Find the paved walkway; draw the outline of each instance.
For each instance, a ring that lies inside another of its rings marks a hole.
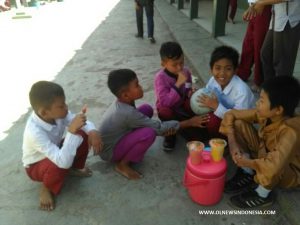
[[[220,203],[211,207],[204,207],[192,202],[182,184],[182,180],[187,152],[184,142],[179,139],[176,149],[173,153],[167,154],[162,151],[162,138],[158,137],[155,143],[147,153],[143,162],[136,167],[146,176],[141,181],[129,181],[113,171],[112,165],[102,161],[97,157],[90,155],[87,163],[94,172],[93,177],[85,179],[67,178],[65,186],[56,201],[57,206],[54,212],[49,213],[38,210],[38,195],[39,185],[30,181],[26,175],[21,163],[21,154],[22,135],[28,113],[19,118],[8,131],[8,136],[0,142],[0,151],[2,155],[0,159],[0,200],[0,218],[1,224],[32,225],[49,224],[108,225],[153,225],[183,225],[210,224],[239,225],[262,224],[289,225],[294,220],[290,216],[290,212],[297,212],[298,207],[294,200],[285,198],[281,200],[281,204],[275,204],[269,209],[277,211],[275,215],[199,215],[199,210],[221,210],[225,213],[232,209],[228,204],[228,196],[224,195]],[[209,34],[195,23],[190,21],[180,12],[163,0],[156,0],[155,23],[155,29],[157,44],[151,45],[147,39],[142,40],[133,38],[136,31],[133,0],[120,0],[103,21],[99,19],[99,23],[95,30],[90,34],[84,44],[77,47],[74,55],[70,58],[62,69],[55,74],[54,81],[60,83],[65,90],[70,109],[75,112],[79,110],[83,104],[88,104],[88,117],[98,125],[101,121],[101,116],[105,110],[114,98],[106,86],[107,72],[117,68],[130,68],[136,71],[145,92],[144,100],[154,105],[153,82],[153,76],[160,66],[158,51],[161,43],[175,38],[181,42],[180,37],[186,37],[182,43],[188,59],[192,59],[189,49],[199,56],[198,61],[206,65],[208,55],[213,47],[219,45],[218,41],[211,39]],[[90,4],[64,17],[70,22],[81,17],[81,9],[95,13],[96,1],[90,0]],[[67,36],[70,29],[66,26],[55,35]],[[194,43],[192,32],[202,38],[200,43]],[[56,9],[47,13],[48,18],[58,16]],[[62,46],[70,44],[72,39],[61,38]],[[49,21],[49,29],[58,25],[56,21]],[[196,76],[202,75],[194,65],[193,72]],[[20,102],[26,101],[27,95],[19,97]],[[80,35],[80,29],[75,29],[73,35]],[[51,45],[51,37],[45,41],[45,45]],[[67,13],[69,9],[65,7],[60,9],[63,16],[63,9]],[[68,50],[61,48],[61,52],[57,56]],[[41,76],[35,79],[47,79]],[[45,62],[44,71],[48,69]],[[63,4],[72,2],[67,0]],[[177,26],[178,32],[174,31]]]

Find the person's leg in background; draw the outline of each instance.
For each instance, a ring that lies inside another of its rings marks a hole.
[[[293,76],[293,73],[296,59],[299,45],[300,31],[300,23],[292,29],[289,23],[288,22],[283,32],[274,32],[274,59],[273,63],[275,70],[276,77],[277,76],[283,76],[281,75]]]
[[[275,70],[273,66],[273,50],[274,42],[273,44],[274,33],[276,33],[272,30],[268,30],[263,43],[260,54],[261,54],[261,60],[264,77],[264,81],[265,81],[275,76]]]
[[[137,28],[137,32],[136,37],[139,38],[143,38],[143,31],[144,33],[143,28],[143,6],[136,3],[136,8],[135,6],[136,14],[136,18]]]
[[[254,19],[251,19],[248,23],[246,34],[245,34],[242,46],[241,59],[239,66],[237,70],[237,74],[242,80],[247,81],[249,78],[251,74],[251,69],[253,65],[254,59],[254,33],[253,35],[254,29]]]
[[[227,10],[228,20],[234,24],[235,23],[234,20],[236,14],[237,8],[237,0],[228,0],[228,5]],[[228,16],[229,7],[230,5],[230,12]]]
[[[155,43],[156,41],[154,37],[154,6],[154,2],[152,0],[148,0],[150,1],[147,1],[145,8],[147,20],[147,25],[148,37],[151,43]]]
[[[261,62],[260,52],[268,29],[271,17],[271,6],[266,6],[264,9],[263,13],[261,15],[257,15],[254,19],[254,28],[253,32],[254,38],[254,47],[253,45],[254,51],[254,88],[251,89],[254,91],[258,91],[260,86],[263,82],[264,78]]]

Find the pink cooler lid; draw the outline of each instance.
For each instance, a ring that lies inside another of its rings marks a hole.
[[[204,178],[216,178],[221,176],[225,173],[226,173],[227,168],[227,164],[225,159],[223,157],[221,161],[217,162],[212,161],[211,159],[210,152],[206,151],[203,151],[202,154],[202,159],[203,157],[202,163],[201,163],[198,165],[193,165],[191,162],[190,157],[187,158],[187,169],[196,176]]]

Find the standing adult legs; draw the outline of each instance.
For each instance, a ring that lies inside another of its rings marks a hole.
[[[274,59],[273,63],[275,70],[275,72],[276,76],[280,76],[284,75],[291,76],[293,75],[294,68],[298,50],[299,45],[300,31],[300,23],[295,27],[293,28],[292,29],[288,22],[283,32],[274,32]]]
[[[273,43],[274,33],[276,33],[272,30],[268,30],[267,35],[266,33],[265,39],[262,46],[261,53],[261,59],[264,77],[264,79],[265,81],[275,76],[275,70],[273,66]]]
[[[254,41],[254,33],[253,35],[254,29],[254,23],[255,23],[254,19],[251,19],[248,23],[247,29],[243,42],[242,46],[241,59],[240,64],[237,71],[238,76],[245,81],[250,77],[251,73],[251,69],[253,65],[254,53],[254,45],[253,47]]]
[[[288,23],[285,28],[283,32],[277,32],[269,30],[266,36],[262,49],[261,54],[265,79],[266,80],[274,76],[279,76],[283,75],[292,76],[293,74],[295,63],[296,58],[299,45],[300,31],[300,23],[292,29]]]
[[[234,18],[236,14],[237,8],[237,0],[228,0],[227,12],[226,16],[227,14],[228,16],[232,23],[234,23]],[[228,14],[229,8],[229,7],[229,5],[231,9],[230,10],[229,16]]]
[[[147,20],[147,24],[148,38],[154,37],[154,19],[153,21],[154,13],[153,3],[149,2],[145,7],[146,14]]]
[[[253,45],[254,51],[254,83],[258,86],[260,86],[264,79],[264,77],[262,69],[260,53],[265,37],[266,33],[267,33],[270,21],[271,15],[271,8],[272,7],[269,6],[265,7],[263,12],[261,15],[257,15],[254,19],[254,31],[253,29],[254,41]]]
[[[137,29],[138,33],[135,35],[138,37],[143,37],[143,6],[139,6],[137,7],[136,8],[136,15]]]

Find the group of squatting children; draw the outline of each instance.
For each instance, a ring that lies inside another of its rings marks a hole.
[[[116,98],[104,113],[100,127],[96,128],[93,123],[87,120],[85,105],[79,114],[72,114],[68,109],[63,88],[57,83],[46,81],[37,81],[31,88],[29,95],[30,102],[33,112],[29,117],[25,128],[23,140],[23,162],[27,175],[33,180],[41,183],[40,194],[40,208],[49,212],[55,208],[54,197],[59,194],[68,175],[87,177],[92,176],[92,171],[85,165],[89,149],[93,149],[94,154],[99,154],[102,159],[114,163],[117,172],[129,179],[140,179],[143,175],[132,167],[132,163],[137,163],[142,161],[146,152],[158,136],[164,136],[163,149],[168,152],[172,151],[176,144],[176,135],[180,134],[186,141],[197,140],[207,143],[210,138],[221,137],[227,139],[232,160],[238,168],[236,174],[225,183],[224,192],[231,194],[230,203],[235,207],[246,209],[270,205],[275,201],[274,191],[275,187],[291,188],[300,186],[300,116],[295,116],[295,110],[299,103],[300,95],[300,86],[298,80],[290,76],[278,76],[265,81],[256,104],[254,96],[247,84],[235,74],[239,63],[239,53],[229,46],[219,46],[212,52],[210,60],[210,71],[212,76],[206,84],[206,88],[212,91],[213,95],[201,95],[198,99],[198,103],[210,108],[211,112],[204,115],[195,115],[190,106],[190,98],[196,90],[192,83],[191,71],[184,64],[184,52],[177,42],[165,42],[160,47],[161,68],[154,77],[155,105],[159,120],[152,119],[154,108],[148,104],[136,105],[135,101],[143,97],[143,90],[135,72],[129,69],[119,69],[109,72],[107,83],[109,89]]]

